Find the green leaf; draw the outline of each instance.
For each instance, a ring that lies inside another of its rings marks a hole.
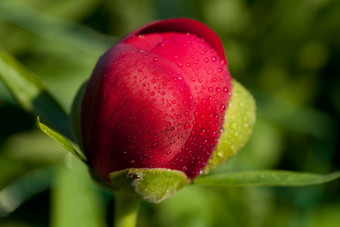
[[[276,170],[260,170],[258,171],[250,171],[234,172],[221,174],[202,176],[198,177],[194,180],[194,184],[210,186],[234,187],[253,186],[303,186],[319,184],[325,183],[340,178],[340,171],[329,174],[318,174],[299,172],[286,171]]]
[[[27,111],[35,113],[41,117],[49,126],[55,129],[70,139],[72,139],[69,120],[67,115],[56,100],[52,96],[39,79],[32,73],[11,56],[0,49],[0,78],[21,107]]]
[[[186,185],[189,184],[189,180],[183,172],[174,170],[158,168],[149,169],[145,168],[132,168],[120,171],[114,172],[110,174],[111,184],[111,188],[115,191],[122,193],[128,193],[139,196],[143,199],[153,203],[158,203],[174,195]]]
[[[87,227],[102,227],[106,226],[105,221],[105,214],[104,205],[99,192],[93,183],[87,172],[87,168],[79,161],[71,156],[69,160],[67,160],[67,166],[60,166],[57,170],[51,194],[51,217],[50,226],[55,227],[72,227],[76,226]]]
[[[19,177],[12,181],[0,190],[0,213],[2,218],[7,216],[14,212],[24,203],[35,195],[47,189],[51,186],[51,182],[50,182],[53,177],[54,171],[54,167],[45,167],[41,168],[27,170]],[[16,168],[15,164],[10,168]]]
[[[64,43],[73,48],[77,48],[87,54],[96,56],[102,53],[114,43],[115,39],[112,37],[106,36],[80,24],[70,20],[53,17],[41,12],[29,4],[21,3],[17,1],[6,1],[0,0],[0,21],[2,21],[19,26],[33,33],[38,36],[54,41],[57,43]]]
[[[69,151],[79,159],[85,163],[87,163],[87,159],[79,152],[77,150],[73,144],[66,138],[60,134],[50,128],[44,124],[40,122],[40,118],[38,116],[37,119],[37,125],[39,129],[62,146]]]

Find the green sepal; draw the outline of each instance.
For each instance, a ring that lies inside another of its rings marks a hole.
[[[255,171],[248,171],[234,172],[221,174],[202,176],[197,177],[194,181],[194,184],[209,186],[232,187],[260,186],[304,186],[311,185],[320,184],[335,180],[340,178],[340,171],[328,174],[316,174],[312,173],[298,172],[278,170],[257,170]]]
[[[119,193],[124,193],[139,197],[142,199],[152,203],[158,203],[162,201],[171,197],[184,187],[190,183],[190,181],[184,173],[180,171],[160,168],[130,168],[115,172],[110,174],[111,183],[110,185],[113,190]]]
[[[52,129],[46,125],[40,122],[40,119],[38,115],[36,122],[38,128],[48,136],[54,140],[62,146],[69,151],[76,157],[80,160],[87,164],[88,161],[87,161],[86,157],[81,154],[83,153],[80,153],[74,144],[65,137]]]
[[[80,148],[81,151],[83,151],[82,141],[81,134],[81,107],[83,95],[84,94],[87,83],[88,82],[86,82],[82,84],[82,85],[79,89],[73,101],[72,106],[70,117],[71,126],[73,135],[74,138]]]
[[[219,139],[219,143],[215,151],[210,159],[208,165],[204,169],[204,173],[208,173],[212,169],[216,167],[222,163],[226,161],[237,153],[245,144],[249,138],[256,120],[256,106],[255,101],[252,95],[239,83],[235,79],[232,82],[232,94],[225,116],[225,120],[223,126],[223,132]]]

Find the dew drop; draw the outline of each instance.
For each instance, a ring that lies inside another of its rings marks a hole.
[[[202,137],[205,133],[206,131],[206,130],[202,128],[199,133]]]
[[[190,128],[190,124],[189,123],[185,123],[184,126],[185,129],[189,129]]]
[[[155,92],[151,91],[153,92],[150,92],[150,95],[153,96],[155,95]]]
[[[221,107],[221,111],[224,111],[226,109],[225,105],[222,104]]]

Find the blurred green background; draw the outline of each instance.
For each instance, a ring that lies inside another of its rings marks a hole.
[[[319,173],[327,173],[339,169],[340,83],[340,0],[334,0],[186,0],[12,0],[0,0],[0,47],[14,56],[24,65],[38,75],[68,111],[74,96],[81,83],[89,77],[98,57],[121,37],[130,31],[153,20],[175,17],[189,17],[199,20],[214,29],[223,41],[232,75],[253,93],[258,105],[258,119],[251,140],[239,154],[214,172],[263,169],[283,169]],[[113,197],[90,181],[86,168],[35,127],[35,118],[18,107],[5,87],[0,82],[0,227],[58,226],[112,226]],[[212,226],[333,227],[340,226],[340,180],[323,185],[295,188],[264,188],[258,187],[225,189],[189,186],[171,199],[157,205],[142,203],[137,226],[187,226],[199,227]]]

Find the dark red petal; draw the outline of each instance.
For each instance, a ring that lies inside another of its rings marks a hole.
[[[176,64],[161,56],[124,44],[118,44],[111,48],[99,61],[88,84],[82,103],[82,135],[85,152],[97,174],[107,180],[109,173],[127,168],[150,168],[165,167],[169,161],[173,159],[183,146],[192,130],[184,125],[193,118],[193,110],[192,91],[186,78]]]
[[[184,18],[176,18],[174,19],[168,19],[154,22],[143,27],[131,33],[122,40],[122,42],[134,36],[143,35],[153,33],[157,34],[158,33],[170,32],[187,33],[195,34],[197,37],[204,38],[209,45],[216,50],[221,59],[227,62],[224,50],[223,45],[217,34],[211,29],[207,26],[200,22],[192,19]]]
[[[205,40],[194,35],[180,34],[165,41],[153,49],[152,52],[165,57],[178,65],[187,77],[192,91],[195,111],[193,120],[188,122],[193,128],[190,136],[180,152],[168,163],[167,167],[173,169],[178,169],[183,171],[191,178],[196,177],[206,164],[215,148],[221,132],[225,112],[231,93],[231,77],[229,73],[225,62]]]

